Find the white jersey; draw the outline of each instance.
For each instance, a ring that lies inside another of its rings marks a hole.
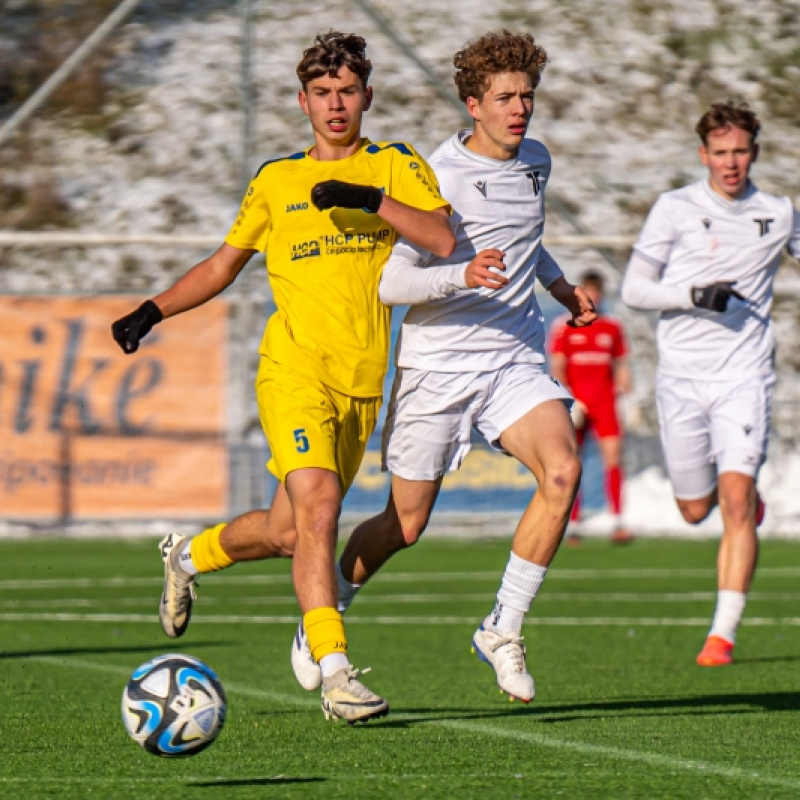
[[[500,161],[474,153],[462,143],[471,132],[462,131],[444,142],[428,160],[439,181],[441,192],[455,210],[450,223],[456,226],[457,247],[448,259],[433,257],[401,239],[384,269],[384,281],[394,286],[389,300],[383,284],[380,293],[385,302],[419,302],[421,298],[435,298],[411,307],[404,320],[396,352],[397,366],[442,372],[491,371],[511,363],[544,363],[544,320],[533,290],[537,276],[546,288],[563,273],[542,246],[544,223],[544,192],[551,172],[551,158],[543,143],[525,138],[515,159]],[[467,289],[463,277],[466,268],[478,252],[494,247],[506,253],[504,275],[510,282],[500,290]],[[406,276],[411,265],[425,268],[414,270],[433,292],[415,292]]]
[[[642,275],[627,276],[623,285],[623,299],[631,305],[662,309],[657,328],[660,374],[707,380],[731,380],[770,374],[773,370],[773,340],[770,321],[774,278],[785,246],[794,257],[800,256],[800,216],[788,198],[769,195],[750,183],[743,197],[731,202],[712,191],[707,179],[661,195],[653,207],[635,245],[629,271],[645,273],[649,264],[658,282],[641,292],[631,284]],[[694,308],[691,302],[691,288],[720,281],[736,281],[735,289],[747,299],[743,302],[733,298],[724,313]],[[644,301],[635,303],[633,287]]]

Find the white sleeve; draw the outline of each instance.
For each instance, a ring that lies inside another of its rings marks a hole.
[[[651,209],[647,217],[634,247],[634,251],[652,263],[660,265],[668,263],[669,259],[677,234],[672,218],[674,202],[669,193],[659,197]]]
[[[620,294],[624,303],[630,307],[645,310],[691,309],[693,306],[690,287],[665,284],[661,282],[662,265],[647,258],[634,249],[622,282]]]
[[[546,248],[542,247],[539,260],[537,266],[537,278],[543,287],[547,290],[553,282],[560,277],[564,277],[564,274],[558,264]]]
[[[788,244],[788,251],[795,259],[800,260],[800,212],[796,209],[793,208],[793,215],[792,232]]]
[[[401,240],[395,246],[389,259],[384,267],[379,286],[379,298],[386,305],[414,305],[445,297],[467,287],[465,275],[468,264],[459,263],[454,265],[436,266],[434,257],[411,246]]]

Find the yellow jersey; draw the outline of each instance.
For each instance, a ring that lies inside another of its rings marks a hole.
[[[263,164],[248,188],[237,218],[224,241],[237,248],[266,251],[267,270],[276,310],[267,323],[259,352],[277,363],[314,378],[344,394],[360,398],[382,395],[390,342],[390,309],[379,302],[378,287],[381,272],[399,233],[377,215],[366,211],[341,208],[318,211],[310,199],[314,184],[331,179],[378,187],[388,196],[424,211],[446,206],[433,171],[411,146],[402,142],[371,142],[365,138],[357,152],[344,160],[322,161],[311,158],[308,150]]]

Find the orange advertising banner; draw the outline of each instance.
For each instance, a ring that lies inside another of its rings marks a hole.
[[[227,304],[220,299],[154,327],[134,355],[124,355],[111,337],[111,322],[134,309],[144,298],[104,297],[0,297],[0,517],[16,519],[190,518],[227,514],[229,470],[225,433],[227,414]]]

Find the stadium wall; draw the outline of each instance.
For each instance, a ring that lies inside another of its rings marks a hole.
[[[253,389],[258,342],[272,304],[262,268],[247,271],[222,298],[156,329],[135,357],[123,357],[110,337],[110,322],[137,305],[147,295],[93,294],[0,294],[0,536],[58,535],[156,535],[176,527],[190,532],[249,509],[268,506],[276,483],[264,467],[269,455],[258,418]],[[718,535],[721,525],[713,519],[699,530],[688,527],[678,518],[663,471],[652,400],[652,328],[641,315],[634,342],[635,403],[626,410],[629,424],[624,456],[627,476],[626,514],[639,535]],[[461,471],[446,478],[428,535],[509,536],[535,488],[535,482],[518,464],[477,440]],[[800,507],[795,509],[793,483],[799,412],[792,374],[778,377],[788,388],[774,408],[775,436],[762,482],[768,502],[767,534],[792,537],[800,528]],[[343,536],[362,518],[384,509],[389,477],[379,469],[381,417],[361,470],[345,503],[342,519]],[[583,489],[588,535],[604,536],[611,521],[603,509],[602,475],[596,450],[590,443],[586,453]],[[0,234],[0,243],[10,246],[53,247],[71,246],[53,234]],[[114,236],[69,233],[71,243],[86,247],[136,245],[136,236],[117,242]],[[178,237],[182,246],[206,246],[202,237]],[[556,315],[546,295],[542,299],[546,320]],[[549,242],[551,247],[577,247],[581,241]],[[401,308],[394,315],[395,334],[402,316]],[[394,372],[390,367],[386,395]]]

